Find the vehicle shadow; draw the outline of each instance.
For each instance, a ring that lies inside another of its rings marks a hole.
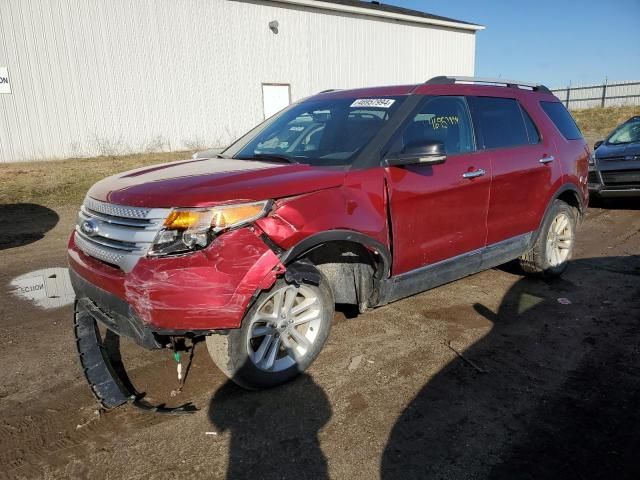
[[[44,234],[56,226],[59,220],[58,214],[54,211],[46,207],[40,205],[28,203],[19,203],[15,204],[10,204],[0,205],[0,220],[0,250],[18,247],[35,242],[43,238]]]
[[[332,411],[327,396],[308,374],[303,374],[296,379],[286,384],[272,389],[255,392],[244,390],[230,380],[216,391],[209,404],[209,419],[219,432],[230,432],[230,442],[227,479],[259,478],[264,479],[328,479],[327,462],[319,444],[318,433],[331,417]]]
[[[618,210],[640,210],[640,197],[601,198],[595,195],[591,195],[589,201],[589,208],[596,208]]]
[[[422,388],[395,423],[387,442],[381,462],[382,479],[447,478],[537,479],[542,478],[640,478],[640,464],[637,454],[640,443],[640,330],[640,255],[625,257],[590,258],[573,261],[562,279],[551,281],[522,278],[507,292],[496,313],[482,304],[474,304],[475,310],[493,323],[492,331],[466,350],[460,349],[452,361]]]

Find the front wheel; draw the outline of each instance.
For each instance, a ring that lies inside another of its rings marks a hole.
[[[307,283],[295,284],[288,283],[283,279],[278,279],[271,289],[261,293],[244,317],[241,328],[231,331],[226,335],[210,335],[206,340],[210,355],[215,364],[233,381],[244,388],[253,389],[267,388],[281,384],[293,378],[306,369],[313,362],[320,352],[328,336],[334,311],[333,295],[325,277],[318,272],[320,281],[318,286]]]
[[[520,265],[525,272],[551,277],[560,275],[565,270],[572,255],[575,242],[576,222],[576,214],[574,209],[566,203],[560,200],[555,200],[544,220],[536,242],[531,250],[520,258]]]

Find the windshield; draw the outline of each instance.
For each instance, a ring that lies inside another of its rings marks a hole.
[[[348,165],[356,154],[372,140],[396,111],[403,97],[386,97],[382,98],[337,98],[303,102],[292,106],[274,118],[272,122],[262,129],[243,147],[233,154],[234,158],[244,159],[259,158],[289,161],[323,166]]]
[[[631,120],[618,127],[608,139],[607,144],[611,144],[614,145],[640,142],[640,117]]]

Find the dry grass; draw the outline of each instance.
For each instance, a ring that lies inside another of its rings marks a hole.
[[[142,166],[188,158],[191,152],[174,152],[170,153],[158,153],[100,157],[84,159],[72,159],[57,161],[0,164],[0,204],[21,203],[35,203],[47,206],[74,205],[80,204],[86,192],[92,184],[101,179],[113,174]],[[640,115],[640,106],[628,106],[574,110],[572,114],[590,143],[598,139],[604,138],[613,128],[633,115]]]
[[[57,161],[27,162],[0,164],[0,204],[23,203],[34,203],[47,206],[79,205],[90,186],[99,180],[113,174],[142,166],[167,162],[190,157],[190,152],[174,152],[170,153],[159,153],[141,154],[112,157],[101,157],[81,159],[72,159]]]
[[[621,107],[616,107],[596,108],[577,110],[571,112],[586,138],[596,140],[605,138],[616,126],[625,121],[632,116],[636,115],[640,115],[640,106],[625,106]]]

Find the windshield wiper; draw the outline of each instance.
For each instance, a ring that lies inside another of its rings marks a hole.
[[[285,155],[273,154],[268,154],[258,153],[260,154],[255,154],[249,157],[235,157],[242,160],[256,160],[271,161],[275,161],[291,163],[299,163],[291,157]]]

